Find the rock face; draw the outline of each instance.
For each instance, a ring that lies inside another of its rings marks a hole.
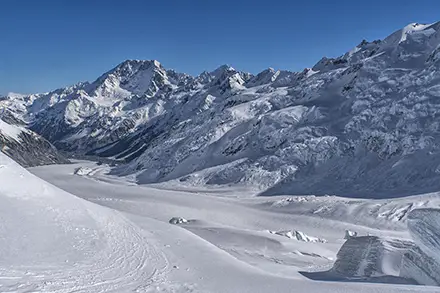
[[[0,107],[8,109],[60,149],[114,158],[126,163],[115,169],[114,174],[135,174],[140,184],[178,179],[186,184],[242,184],[259,185],[263,195],[292,194],[335,194],[353,197],[392,197],[440,190],[440,182],[437,178],[440,171],[440,106],[438,102],[440,95],[440,23],[425,25],[413,23],[383,39],[372,42],[363,41],[352,50],[336,58],[324,58],[312,67],[299,72],[268,69],[254,76],[225,65],[211,72],[205,72],[195,77],[165,69],[158,61],[127,60],[91,83],[85,83],[43,94],[24,96],[7,96],[0,100]]]
[[[41,165],[68,163],[69,161],[57,151],[55,147],[44,138],[31,131],[20,126],[9,124],[0,119],[0,143],[1,151],[6,154],[24,167],[29,167]]]

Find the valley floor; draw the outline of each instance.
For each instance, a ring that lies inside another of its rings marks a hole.
[[[439,292],[437,287],[359,282],[341,282],[325,280],[311,280],[300,272],[318,272],[330,269],[344,240],[345,230],[352,230],[364,235],[390,236],[406,239],[409,235],[403,220],[410,205],[429,206],[436,203],[434,194],[393,200],[354,200],[329,196],[325,197],[303,196],[265,197],[250,197],[248,191],[231,188],[218,190],[185,189],[179,191],[177,186],[138,186],[122,179],[105,175],[106,168],[90,162],[78,162],[71,165],[56,165],[31,168],[30,172],[58,187],[89,202],[105,207],[101,209],[110,216],[100,219],[106,223],[98,232],[107,242],[103,243],[102,255],[94,255],[95,264],[90,265],[91,270],[78,277],[88,280],[89,287],[78,286],[81,281],[55,276],[53,281],[58,286],[32,287],[33,283],[38,284],[39,277],[44,278],[44,272],[23,278],[28,283],[22,288],[13,286],[14,273],[7,274],[0,271],[0,291],[11,287],[10,292],[34,292],[32,288],[39,288],[43,292],[268,292],[419,292]],[[168,222],[172,217],[182,217],[190,221],[174,226]],[[74,267],[83,263],[76,254],[65,261]],[[73,174],[79,166],[88,171],[80,174]],[[95,282],[93,274],[98,274],[104,283]],[[100,261],[105,270],[95,273],[100,267]],[[57,282],[64,278],[65,282]]]

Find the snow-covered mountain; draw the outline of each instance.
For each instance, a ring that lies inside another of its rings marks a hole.
[[[318,194],[331,193],[349,196],[388,197],[439,190],[440,156],[440,86],[440,22],[428,25],[411,24],[383,39],[371,42],[363,41],[353,49],[337,58],[323,58],[316,65],[301,72],[296,72],[268,69],[254,76],[225,65],[211,72],[204,72],[196,77],[165,69],[158,61],[127,60],[91,83],[82,83],[48,93],[26,96],[6,96],[0,102],[0,107],[7,108],[17,117],[27,122],[30,128],[64,150],[110,157],[126,162],[112,172],[121,175],[135,175],[140,183],[147,183],[177,180],[185,184],[245,184],[258,185],[265,195],[284,194]]]

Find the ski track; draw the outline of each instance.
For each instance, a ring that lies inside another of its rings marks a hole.
[[[0,223],[0,231],[10,232],[14,251],[18,251],[27,262],[16,264],[0,258],[0,292],[50,292],[54,293],[89,292],[97,293],[106,292],[144,292],[166,282],[166,277],[170,269],[170,265],[163,251],[158,247],[153,237],[149,238],[147,234],[118,211],[97,205],[71,195],[37,178],[0,154],[0,178],[6,179],[0,189],[1,203],[8,207],[16,207],[25,209],[18,212],[3,210],[0,216],[6,224]],[[53,233],[58,233],[54,241],[68,237],[69,242],[62,242],[61,247],[51,247],[50,258],[56,260],[48,263],[36,254],[41,250],[28,250],[26,244],[21,242],[28,237],[40,247],[46,236],[51,237]],[[26,235],[33,232],[25,229],[28,224],[39,233]],[[27,222],[29,214],[31,210],[31,223]],[[4,247],[7,254],[0,254],[8,257],[8,247]],[[28,184],[21,189],[15,185]],[[20,229],[22,225],[24,230],[14,231],[14,227]],[[38,209],[43,206],[42,214]],[[69,261],[69,255],[74,257]],[[53,225],[48,227],[46,223]]]
[[[84,262],[74,264],[71,268],[34,270],[35,268],[24,268],[20,270],[0,269],[0,279],[4,285],[0,285],[0,292],[55,292],[59,293],[70,292],[124,292],[128,291],[139,292],[145,292],[149,286],[165,282],[166,274],[169,269],[169,264],[163,253],[145,239],[134,225],[116,212],[112,212],[112,217],[99,219],[108,242],[108,246],[90,259]]]

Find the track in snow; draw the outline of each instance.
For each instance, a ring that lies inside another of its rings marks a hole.
[[[102,207],[75,197],[35,177],[0,153],[0,236],[0,292],[142,292],[166,282],[166,275],[169,269],[169,264],[162,251],[153,244],[154,240],[147,239],[144,232],[137,227],[117,211]]]
[[[346,229],[357,231],[362,235],[371,234],[402,238],[409,237],[405,224],[406,216],[397,222],[388,217],[380,217],[381,213],[399,208],[414,202],[425,205],[436,204],[436,196],[415,197],[396,201],[370,201],[346,199],[334,197],[315,197],[237,198],[237,190],[223,190],[220,197],[213,192],[184,192],[176,190],[152,188],[148,186],[137,186],[123,179],[105,175],[104,166],[97,166],[92,163],[82,162],[75,165],[46,166],[31,169],[35,174],[72,193],[89,201],[123,212],[146,236],[151,245],[150,237],[156,241],[153,247],[161,250],[170,264],[162,276],[167,279],[137,289],[143,292],[235,292],[271,292],[348,293],[375,292],[379,293],[422,292],[437,292],[439,288],[390,284],[353,283],[339,282],[317,282],[306,278],[298,271],[322,271],[331,267],[337,252],[342,245]],[[312,236],[327,239],[327,243],[299,241],[268,232],[294,229]],[[176,216],[194,220],[183,226],[168,224],[169,219]],[[85,177],[72,174],[74,169],[81,166],[94,171]],[[317,212],[323,206],[329,209]],[[135,287],[128,284],[127,288]]]

